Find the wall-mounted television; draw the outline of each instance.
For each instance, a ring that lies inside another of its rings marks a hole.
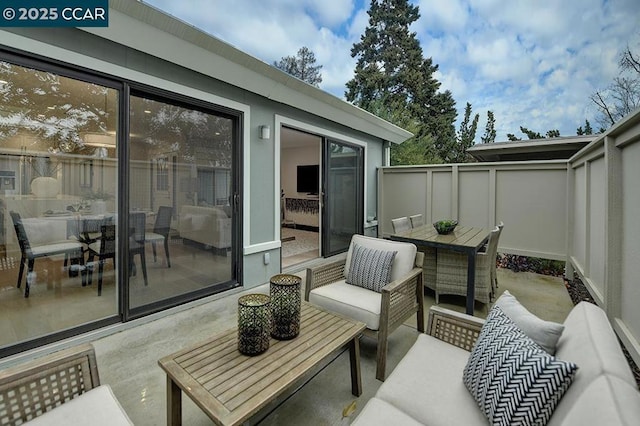
[[[319,188],[319,165],[297,165],[297,192],[302,193],[314,194],[318,194]]]

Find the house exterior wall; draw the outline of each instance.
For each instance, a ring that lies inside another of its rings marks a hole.
[[[77,29],[69,28],[44,29],[24,28],[14,28],[0,30],[0,38],[5,46],[125,80],[136,82],[243,112],[242,133],[240,137],[242,148],[243,201],[242,234],[242,286],[249,288],[268,282],[269,278],[280,271],[280,248],[278,219],[280,189],[276,187],[280,154],[275,143],[275,131],[268,142],[259,138],[259,127],[264,124],[276,129],[276,116],[283,116],[325,131],[338,140],[356,140],[365,146],[367,170],[365,180],[374,184],[365,188],[368,212],[375,211],[376,202],[375,169],[382,164],[382,140],[309,113],[266,98],[158,58]],[[137,28],[128,28],[129,37],[139,37],[141,33]],[[268,264],[264,263],[264,253],[270,253],[272,261]],[[200,60],[194,56],[193,61]]]

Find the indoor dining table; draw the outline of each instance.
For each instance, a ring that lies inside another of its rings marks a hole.
[[[466,314],[473,315],[474,310],[475,284],[476,255],[481,248],[487,243],[490,235],[491,229],[487,228],[477,227],[457,226],[450,234],[438,234],[434,227],[430,224],[426,224],[409,230],[390,235],[390,239],[397,241],[410,242],[419,247],[424,246],[461,252],[467,254],[467,285]]]

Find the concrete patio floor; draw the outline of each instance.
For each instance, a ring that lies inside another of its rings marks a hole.
[[[94,341],[101,381],[109,384],[133,422],[138,425],[166,425],[166,376],[157,363],[158,359],[211,336],[235,325],[237,310],[237,300],[243,292],[228,296]],[[361,341],[361,362],[363,393],[358,399],[351,394],[348,352],[343,353],[290,397],[261,421],[261,425],[348,425],[382,384],[375,377],[376,341],[363,337]],[[499,293],[507,289],[513,294],[530,310],[544,319],[562,322],[573,305],[562,279],[530,273],[516,273],[506,270],[498,270]],[[390,335],[387,368],[387,375],[392,371],[417,338],[416,322],[414,317]],[[189,398],[183,397],[183,423],[187,425],[212,425],[211,421]],[[442,296],[440,305],[464,312],[464,298]],[[425,290],[425,311],[434,303],[433,293]],[[476,315],[485,316],[490,306],[476,304]],[[343,410],[355,401],[357,410],[343,418]],[[266,284],[248,292],[269,292]],[[287,270],[303,277],[305,271]]]

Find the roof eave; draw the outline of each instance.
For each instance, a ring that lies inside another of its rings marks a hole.
[[[168,61],[267,98],[308,112],[351,128],[397,144],[409,139],[413,134],[316,87],[308,84],[194,27],[151,6],[138,1],[122,0],[110,0],[109,28],[88,27],[81,30]],[[131,28],[138,28],[139,37],[128,37]]]

